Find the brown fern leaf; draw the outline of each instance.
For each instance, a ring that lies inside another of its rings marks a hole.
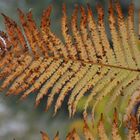
[[[129,140],[139,140],[140,136],[140,134],[138,132],[136,118],[133,116],[132,115],[129,121],[128,130],[127,132],[124,131],[125,138],[123,135],[123,138],[119,132],[119,128],[118,124],[117,113],[115,109],[114,118],[114,119],[111,125],[112,129],[113,130],[107,133],[105,132],[106,128],[104,126],[103,116],[102,114],[98,124],[98,133],[94,134],[93,135],[93,130],[97,128],[93,127],[95,128],[89,128],[88,123],[87,125],[87,121],[84,121],[83,133],[82,134],[83,137],[79,137],[82,135],[79,135],[76,131],[76,129],[74,129],[67,134],[66,139],[67,140],[78,140],[82,139],[87,140],[93,140],[98,138],[100,140],[111,140],[109,139],[118,140],[124,140],[122,139]],[[49,138],[47,134],[43,132],[41,132],[43,140],[49,140]],[[54,140],[59,139],[58,132],[54,138]],[[112,134],[110,137],[110,132],[112,132]]]
[[[42,131],[40,132],[42,136],[42,140],[49,140],[49,138],[47,134]]]
[[[76,5],[70,21],[72,33],[69,32],[68,21],[66,13],[66,6],[63,4],[62,11],[63,14],[62,19],[61,30],[64,40],[64,42],[59,39],[52,31],[50,26],[50,22],[51,7],[48,7],[43,13],[41,21],[41,27],[38,28],[32,16],[32,11],[25,13],[19,9],[18,10],[21,26],[17,25],[11,18],[3,14],[6,30],[6,34],[0,31],[0,79],[3,81],[0,87],[1,91],[6,90],[6,95],[21,95],[21,99],[25,99],[29,95],[35,93],[37,90],[37,95],[35,105],[38,106],[42,100],[44,96],[48,96],[46,107],[46,111],[49,109],[53,102],[56,95],[58,97],[55,103],[54,111],[55,115],[61,107],[67,95],[69,95],[68,104],[69,115],[73,116],[77,110],[78,103],[84,98],[87,98],[83,106],[84,110],[84,118],[86,119],[88,114],[87,113],[89,106],[92,113],[92,120],[95,120],[95,113],[98,108],[98,105],[103,101],[107,103],[103,111],[107,114],[116,106],[120,109],[120,113],[126,113],[124,119],[126,123],[131,114],[133,109],[140,101],[139,87],[140,83],[140,52],[138,47],[140,43],[139,36],[136,34],[134,24],[134,6],[132,3],[128,9],[128,15],[125,20],[120,5],[118,1],[113,3],[110,0],[109,7],[108,25],[111,37],[107,35],[107,29],[104,20],[104,12],[103,8],[99,3],[96,7],[98,15],[98,19],[96,20],[89,5],[87,5],[87,10],[80,6]],[[69,134],[69,137],[78,137],[78,136],[74,129],[73,132]],[[105,134],[103,127],[102,121],[100,121],[99,129]],[[78,11],[79,9],[81,14],[80,19],[80,24],[78,24]],[[112,135],[117,135],[117,130],[113,128],[113,132]],[[85,133],[89,135],[88,137],[92,137],[86,128]],[[111,38],[113,46],[111,48],[110,38]],[[113,127],[117,127],[115,123]],[[119,99],[123,100],[121,103]],[[126,105],[126,111],[124,110]],[[113,14],[116,12],[117,15]]]
[[[117,140],[121,140],[121,138],[119,134],[118,123],[118,119],[117,110],[115,108],[114,117],[114,118],[112,126],[112,139],[115,140],[116,139]]]

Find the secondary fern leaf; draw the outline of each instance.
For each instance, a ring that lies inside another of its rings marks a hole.
[[[84,121],[82,136],[83,136],[82,138],[81,135],[78,134],[75,128],[67,134],[66,139],[67,140],[81,140],[79,139],[90,140],[98,139],[101,140],[111,140],[109,139],[116,140],[124,140],[122,139],[129,140],[139,140],[140,136],[140,135],[137,130],[136,127],[137,129],[137,125],[136,118],[133,116],[132,115],[129,121],[128,134],[126,135],[125,131],[124,134],[123,138],[120,134],[119,129],[120,129],[118,125],[118,121],[117,117],[118,118],[116,110],[115,109],[114,117],[113,121],[111,125],[112,128],[111,135],[108,133],[106,133],[106,128],[104,126],[103,114],[102,114],[98,124],[98,133],[94,134],[93,135],[93,130],[96,128],[90,128],[88,124],[87,125],[87,121]],[[49,138],[47,134],[43,132],[41,132],[42,136],[42,139],[45,140],[49,140]],[[58,131],[56,135],[54,138],[54,140],[58,140],[59,138]]]

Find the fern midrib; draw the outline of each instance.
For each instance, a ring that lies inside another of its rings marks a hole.
[[[100,63],[101,62],[96,62],[88,60],[75,59],[69,58],[63,58],[51,56],[48,58],[52,58],[55,62],[56,59],[56,61],[60,59],[61,59],[65,62],[71,61],[76,62],[82,63],[83,64],[96,65],[104,67],[114,68],[119,69],[131,71],[138,72],[140,72],[140,69],[137,69],[133,68],[135,69],[131,68],[125,67],[115,65]]]

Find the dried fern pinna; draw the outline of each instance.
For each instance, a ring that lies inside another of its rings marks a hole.
[[[128,139],[140,139],[138,131],[140,123],[140,109],[139,105],[140,101],[140,42],[139,38],[140,34],[140,11],[139,14],[139,20],[138,27],[134,27],[134,5],[131,3],[128,9],[128,16],[124,18],[121,7],[118,1],[112,3],[110,0],[108,14],[108,29],[105,27],[104,12],[102,5],[98,4],[96,9],[98,14],[98,19],[96,20],[89,5],[88,4],[86,9],[82,6],[76,5],[71,17],[71,21],[68,21],[66,11],[66,7],[64,4],[62,8],[63,17],[62,15],[61,30],[64,41],[58,38],[52,31],[50,27],[50,22],[51,6],[44,10],[41,21],[40,29],[38,28],[33,18],[31,10],[27,13],[25,13],[18,8],[18,12],[21,26],[4,14],[2,14],[5,23],[6,33],[0,31],[0,78],[2,82],[0,89],[6,92],[6,95],[21,95],[20,99],[25,99],[29,94],[37,93],[35,104],[35,107],[39,105],[44,96],[48,96],[45,109],[46,111],[50,108],[55,98],[53,97],[57,96],[54,108],[54,115],[60,109],[65,98],[68,94],[68,109],[70,117],[74,116],[80,101],[84,98],[86,99],[83,105],[83,117],[86,122],[88,115],[87,111],[91,109],[91,117],[94,124],[98,118],[96,114],[98,111],[98,107],[103,101],[104,104],[102,112],[107,116],[116,107],[118,108],[118,112],[123,116],[123,122],[130,129]],[[101,139],[108,139],[103,127],[102,118],[98,126],[100,140]],[[112,129],[112,139],[121,139],[118,133],[116,120],[113,122]],[[80,139],[75,130],[74,130],[68,135],[67,139]],[[86,133],[86,139],[94,139],[89,132],[86,125],[84,133]],[[78,12],[80,9],[80,22],[78,25]],[[69,22],[71,22],[71,27],[67,26]],[[106,35],[108,30],[110,35]],[[42,135],[44,140],[46,136]],[[58,139],[58,135],[57,133],[56,139]],[[139,29],[138,33],[135,31]]]
[[[124,138],[122,137],[121,136],[119,132],[118,118],[116,110],[115,109],[114,117],[113,121],[111,125],[112,125],[112,129],[109,136],[107,134],[104,126],[103,115],[101,115],[101,117],[98,123],[98,130],[96,130],[99,132],[95,134],[97,135],[93,135],[92,130],[93,129],[90,129],[86,121],[84,122],[83,131],[83,139],[86,140],[96,140],[98,138],[100,140],[123,140]],[[126,138],[124,139],[131,140],[139,140],[140,136],[139,132],[137,130],[137,125],[136,118],[133,116],[131,116],[130,121],[130,125],[128,133],[129,134],[124,137]],[[67,133],[66,140],[80,140],[80,137],[76,130],[77,129],[75,129],[71,130],[68,134]],[[41,131],[42,137],[43,140],[50,140],[49,136],[45,133]],[[57,132],[54,138],[54,140],[59,140],[59,133]]]

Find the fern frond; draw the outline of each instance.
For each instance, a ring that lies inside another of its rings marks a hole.
[[[66,138],[66,140],[72,140],[70,139],[80,140],[80,138],[75,129],[73,129],[68,135]]]
[[[35,71],[39,66],[42,62],[43,60],[43,58],[41,57],[37,60],[32,62],[28,69],[26,69],[24,73],[23,73],[18,77],[17,77],[10,88],[9,87],[8,93],[11,94],[15,92],[13,91],[16,91],[19,86],[23,83],[25,82],[26,78],[31,76],[32,72],[36,72]]]
[[[84,65],[83,69],[81,66],[81,69],[76,73],[75,73],[74,77],[72,77],[62,90],[61,89],[60,94],[56,102],[55,109],[55,114],[57,112],[58,108],[60,108],[61,105],[63,100],[64,100],[65,97],[68,92],[75,86],[76,89],[76,84],[78,84],[79,80],[81,80],[84,76],[86,73],[86,72],[90,72],[87,70],[89,70],[89,66],[88,64],[86,68]],[[74,97],[74,93],[73,91],[71,97]],[[70,107],[70,98],[69,100],[69,103],[68,103]],[[95,69],[94,69],[95,71],[97,70]],[[94,73],[93,70],[92,72]]]
[[[94,140],[94,138],[92,134],[93,133],[91,133],[86,121],[84,123],[83,131],[85,139],[86,140]]]
[[[96,139],[103,140],[111,140],[109,139],[118,140],[123,140],[125,138],[127,140],[138,140],[140,135],[139,134],[136,128],[137,126],[136,118],[133,116],[132,115],[129,121],[130,125],[128,127],[128,131],[125,133],[126,132],[122,132],[126,134],[125,135],[125,137],[122,137],[119,131],[120,129],[118,125],[118,121],[117,116],[118,115],[116,109],[115,110],[114,117],[113,121],[111,125],[111,129],[113,129],[108,133],[106,133],[106,128],[104,126],[105,122],[103,121],[104,117],[103,119],[103,114],[102,114],[100,119],[98,123],[98,133],[94,134],[93,135],[93,130],[97,128],[94,127],[90,128],[89,127],[87,123],[87,120],[84,120],[83,131],[81,135],[78,134],[75,128],[73,129],[67,134],[66,139],[67,140],[78,140],[82,139],[87,140],[92,140]],[[49,138],[47,134],[43,132],[41,132],[42,136],[42,139],[45,140],[49,140]],[[57,133],[54,139],[56,139],[57,136],[57,139],[59,139],[58,132]],[[110,133],[112,133],[111,137],[110,134]],[[82,138],[81,136],[82,134]]]
[[[115,140],[116,139],[117,140],[121,140],[121,137],[119,133],[118,125],[118,121],[117,110],[115,109],[114,115],[114,119],[112,125],[112,139]]]
[[[26,57],[22,60],[21,64],[19,64],[17,68],[13,71],[12,70],[11,74],[7,77],[6,78],[1,86],[1,89],[5,89],[14,79],[18,76],[29,66],[32,61],[32,57],[29,55],[25,56]]]
[[[67,21],[68,23],[67,19],[66,10],[66,5],[63,5],[63,9],[62,14],[63,12],[62,23],[62,28],[61,26],[62,30],[62,33],[64,38],[65,44],[66,47],[69,53],[69,57],[73,59],[77,59],[77,53],[76,46],[75,48],[73,41],[72,43],[72,38],[69,34],[68,31],[69,33],[69,29],[67,23],[68,25]]]
[[[123,90],[125,87],[126,89],[128,85],[136,79],[137,79],[138,75],[139,74],[132,73],[131,72],[125,80],[122,80],[124,81],[117,85],[117,87],[115,89],[113,94],[111,98],[110,99],[109,104],[108,102],[107,108],[110,108],[110,105],[112,105],[112,103],[116,100],[119,95],[121,95],[122,92],[123,94]]]
[[[30,94],[31,93],[39,89],[44,82],[48,79],[50,78],[50,75],[51,77],[53,73],[55,73],[60,66],[62,62],[63,61],[59,60],[56,62],[52,62],[49,68],[45,70],[45,71],[35,82],[30,88],[26,90],[22,96],[22,98],[24,98]]]
[[[74,39],[75,42],[74,43],[77,48],[77,49],[80,59],[84,60],[88,60],[88,57],[86,49],[84,44],[83,43],[82,38],[80,34],[80,30],[79,32],[77,25],[77,20],[78,8],[78,4],[77,6],[76,4],[75,9],[72,15],[71,26]]]
[[[102,140],[108,140],[108,138],[106,134],[103,122],[103,114],[101,114],[101,118],[99,122],[98,127],[99,138]]]
[[[89,35],[88,30],[87,25],[88,27],[87,20],[87,16],[84,8],[81,6],[80,8],[81,14],[80,29],[81,34],[82,38],[83,44],[84,45],[87,52],[88,58],[90,61],[96,61],[97,58],[96,57],[95,49],[92,42],[90,38],[90,33]]]
[[[21,85],[20,84],[16,91],[14,91],[15,96],[16,95],[22,92],[23,91],[24,91],[29,88],[32,84],[34,84],[35,81],[45,72],[46,68],[50,66],[53,60],[54,59],[50,58],[48,59],[43,59],[45,60],[41,63],[43,64],[41,65],[36,69],[32,72],[32,70],[31,73],[32,73],[31,76],[26,78],[26,82],[25,80]]]
[[[129,42],[131,47],[129,48],[132,50],[133,56],[134,61],[135,59],[136,65],[138,65],[139,68],[140,64],[139,59],[140,55],[139,52],[138,47],[133,47],[136,46],[137,46],[137,40],[136,35],[134,29],[134,21],[133,23],[134,19],[134,5],[132,2],[129,7],[128,14],[129,14],[128,19],[128,28],[127,26],[128,32],[128,36],[130,39],[130,41]]]
[[[30,30],[28,25],[27,22],[25,15],[23,12],[23,10],[22,12],[19,8],[18,10],[19,18],[25,34],[26,35],[26,39],[27,39],[29,44],[31,48],[31,50],[34,56],[37,57],[39,56],[37,49],[35,46],[35,41],[34,43],[33,37],[31,33],[32,33]]]
[[[45,133],[41,131],[42,132],[40,132],[42,136],[42,140],[50,140],[48,135],[46,134],[48,133]]]
[[[126,56],[126,60],[129,67],[135,67],[136,65],[134,60],[133,62],[133,58],[132,53],[130,47],[130,45],[128,43],[128,36],[126,26],[123,15],[119,2],[116,2],[115,7],[116,7],[116,11],[118,15],[117,21],[119,26],[118,25],[119,31],[119,32],[121,39],[123,47],[125,58]]]
[[[109,7],[109,18],[108,16],[110,30],[111,36],[112,41],[113,45],[114,52],[117,60],[117,64],[121,66],[122,66],[122,65],[127,67],[127,65],[126,60],[124,56],[124,52],[122,48],[121,43],[120,37],[116,28],[116,21],[115,19],[113,6],[111,1],[110,0]],[[115,47],[116,46],[118,47]]]
[[[35,46],[38,46],[38,51],[40,51],[44,56],[48,57],[48,52],[46,47],[46,43],[43,38],[42,35],[39,30],[38,30],[36,25],[33,19],[32,13],[31,10],[28,14],[27,12],[27,23],[31,33],[32,33],[33,38],[33,42],[36,43]]]
[[[95,86],[94,83],[97,83],[103,76],[107,74],[108,70],[108,68],[103,68],[103,71],[102,69],[98,71],[96,71],[95,75],[92,76],[91,79],[86,78],[86,80],[81,83],[85,83],[84,84],[84,85],[79,85],[81,86],[79,87],[82,87],[80,88],[85,87],[83,86],[85,85],[86,87],[87,85],[90,89],[92,86]],[[73,107],[72,105],[73,112],[72,110],[74,116],[74,114],[76,110],[76,106],[75,105],[76,101],[75,103],[76,99],[75,101],[73,99]],[[75,90],[74,92],[73,90],[73,94],[75,94]],[[76,95],[77,95],[79,91],[77,93],[76,91]],[[69,102],[71,100],[70,98]],[[84,79],[86,76],[83,78]],[[90,81],[85,81],[88,80]]]
[[[50,87],[53,87],[54,84],[61,76],[62,75],[66,72],[64,71],[68,71],[66,70],[71,66],[72,62],[73,61],[68,61],[68,63],[66,63],[62,64],[58,70],[54,73],[50,79],[50,80],[45,83],[44,84],[40,90],[40,91],[37,96],[36,99],[36,107],[38,105],[40,101],[43,97],[46,93],[47,94]]]
[[[127,140],[132,140],[133,139],[137,140],[139,136],[139,133],[137,131],[137,121],[135,117],[134,116],[130,116],[131,122],[129,130],[129,133],[127,138],[129,139]]]
[[[23,58],[24,60],[25,55],[21,55],[20,58],[16,59],[12,59],[14,60],[12,62],[7,64],[7,66],[2,68],[1,70],[0,79],[2,79],[6,76],[10,74],[11,74],[12,70],[13,72],[14,70],[19,64],[19,62],[22,62]]]
[[[140,95],[140,93],[138,89],[135,93],[134,91],[134,93],[130,98],[129,103],[126,109],[126,112],[124,117],[124,121],[128,121],[131,116],[132,109],[139,103]]]
[[[59,57],[60,56],[59,51],[58,53],[56,46],[55,48],[52,41],[50,41],[50,31],[51,33],[50,28],[50,18],[51,10],[51,6],[49,7],[45,10],[44,11],[42,15],[41,24],[41,31],[43,38],[46,43],[46,45],[49,55],[54,55],[55,57]]]
[[[94,120],[95,111],[101,101],[108,97],[109,97],[108,103],[104,109],[105,110],[108,106],[110,109],[114,108],[113,103],[116,102],[122,113],[126,113],[124,120],[127,121],[131,115],[133,109],[139,102],[139,91],[138,93],[140,77],[140,54],[138,46],[139,46],[139,36],[135,33],[134,20],[134,7],[132,3],[128,10],[128,16],[125,21],[119,2],[115,2],[114,6],[110,1],[109,8],[108,24],[111,37],[111,42],[110,42],[104,20],[104,11],[102,5],[97,5],[98,20],[96,20],[89,5],[87,7],[87,11],[80,5],[80,24],[78,24],[78,11],[79,9],[78,4],[75,8],[71,18],[71,25],[69,29],[65,5],[63,5],[62,11],[63,15],[61,21],[61,30],[64,40],[64,42],[53,33],[50,26],[50,22],[51,7],[48,7],[43,13],[40,28],[38,28],[33,18],[31,11],[26,14],[18,8],[18,10],[21,26],[17,25],[12,19],[3,14],[7,34],[0,32],[0,79],[2,79],[1,91],[6,89],[7,95],[20,95],[22,92],[21,99],[25,98],[32,93],[37,92],[36,102],[36,106],[38,106],[44,96],[47,95],[46,111],[50,108],[55,96],[58,96],[54,104],[55,104],[54,113],[56,113],[61,107],[66,96],[69,95],[68,100],[68,105],[69,115],[73,116],[77,109],[78,104],[82,98],[86,97],[87,99],[83,105],[84,111],[84,118],[87,118],[87,112],[89,108],[92,112],[92,119]],[[66,139],[75,138],[80,139],[74,129]],[[119,100],[121,95],[125,96],[120,98],[126,100],[120,103],[127,108],[126,110],[121,108]],[[102,121],[102,119],[98,128],[105,134]],[[85,126],[87,137],[92,138],[86,126]],[[113,133],[111,134],[119,138],[117,135],[117,130],[113,128]],[[116,127],[116,121],[115,121],[113,127]],[[69,32],[71,27],[72,33]],[[59,139],[57,135],[55,139]],[[21,31],[23,27],[24,32]],[[115,12],[118,14],[115,16]],[[90,105],[92,102],[92,108]]]

